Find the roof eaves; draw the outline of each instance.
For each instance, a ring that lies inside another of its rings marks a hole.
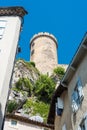
[[[78,66],[82,60],[85,55],[87,51],[87,32],[86,32],[77,50],[74,56],[73,57],[71,62],[67,69],[65,74],[61,81],[62,83],[65,82],[68,84],[70,82],[70,78],[69,81],[68,79],[68,77],[69,79],[71,74],[71,79],[76,70]],[[68,81],[67,83],[67,79]]]

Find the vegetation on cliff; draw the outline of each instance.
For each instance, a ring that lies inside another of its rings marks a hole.
[[[55,82],[47,75],[43,75],[41,74],[35,84],[35,91],[34,89],[35,93],[35,94],[39,100],[44,101],[42,102],[50,103],[53,92],[55,88]]]
[[[56,67],[56,69],[55,67],[53,71],[54,73],[55,74],[59,77],[60,81],[61,80],[65,73],[65,69],[62,67]]]
[[[55,76],[54,75],[49,77],[50,76],[46,75],[40,74],[36,67],[34,62],[27,62],[21,59],[22,60],[19,60],[23,65],[22,68],[25,67],[27,68],[29,74],[28,75],[27,77],[22,71],[23,69],[22,70],[21,68],[22,77],[19,77],[19,79],[13,86],[11,90],[12,91],[12,95],[14,95],[12,101],[8,101],[7,108],[7,112],[11,113],[18,110],[22,109],[22,114],[27,114],[29,117],[37,115],[39,115],[44,119],[45,123],[48,115],[48,114],[51,98],[55,88],[56,84]],[[61,79],[65,72],[63,68],[62,67],[58,67],[54,69],[54,74],[58,76],[57,78]],[[31,77],[36,77],[36,76],[38,77],[34,80],[31,80]],[[17,66],[20,70],[20,67],[18,63]],[[16,62],[20,63],[18,61]]]

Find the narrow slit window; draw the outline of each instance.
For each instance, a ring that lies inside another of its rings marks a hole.
[[[32,50],[31,53],[32,56],[34,54],[34,50]]]

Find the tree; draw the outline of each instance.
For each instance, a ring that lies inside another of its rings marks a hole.
[[[39,98],[37,99],[41,100],[45,102],[48,102],[48,104],[51,99],[52,95],[52,94],[55,88],[55,84],[53,80],[49,77],[46,75],[41,75],[37,81],[36,80],[35,87],[35,95]]]

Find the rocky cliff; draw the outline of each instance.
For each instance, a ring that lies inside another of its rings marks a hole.
[[[40,74],[40,73],[35,66],[35,63],[31,62],[27,62],[21,59],[22,60],[17,60],[15,63],[11,84],[10,90],[9,97],[7,104],[7,113],[15,113],[31,119],[34,120],[43,122],[43,121],[47,122],[46,121],[48,115],[49,107],[52,95],[55,89],[57,83],[58,86],[61,76],[62,72],[61,68],[57,68],[54,72],[56,72],[57,73],[53,73],[50,77],[48,75],[44,75]]]
[[[49,106],[49,105],[37,99],[37,96],[35,96],[34,91],[35,83],[40,76],[40,74],[36,67],[35,68],[35,64],[32,62],[27,62],[21,59],[22,60],[17,60],[15,63],[13,73],[11,84],[10,90],[9,92],[9,96],[7,104],[7,108],[6,112],[8,113],[12,113],[16,114],[15,113],[31,119],[39,121],[39,118],[42,122],[42,120],[46,120],[47,114],[48,114]]]

